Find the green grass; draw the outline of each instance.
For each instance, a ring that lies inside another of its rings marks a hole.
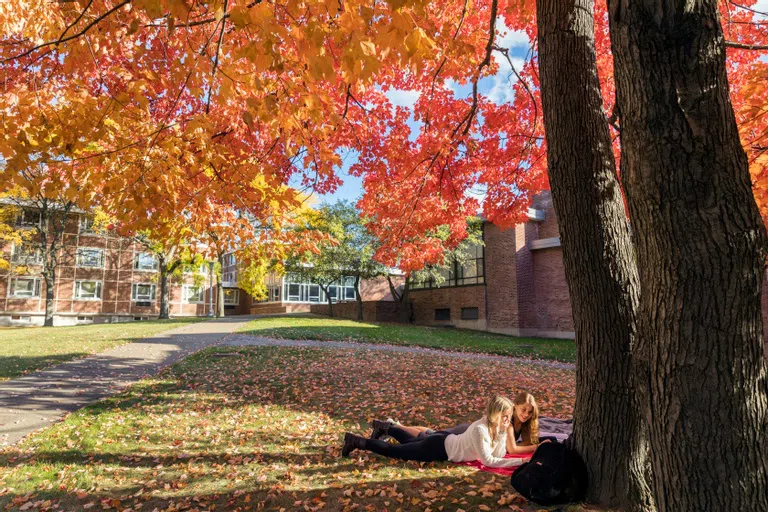
[[[140,382],[124,393],[77,411],[59,423],[0,453],[0,510],[176,510],[363,511],[367,510],[520,511],[554,510],[531,505],[513,491],[507,478],[448,463],[424,464],[392,460],[359,451],[350,458],[340,458],[341,439],[345,430],[367,435],[370,418],[392,416],[406,423],[446,426],[477,418],[488,395],[528,389],[536,396],[543,414],[566,418],[572,414],[576,371],[510,361],[484,361],[451,357],[321,348],[214,347],[195,354],[157,376]],[[584,511],[580,505],[556,510]]]
[[[328,341],[347,341],[367,343],[416,346],[454,351],[485,353],[527,358],[544,359],[566,362],[576,362],[576,346],[572,340],[514,337],[469,330],[384,323],[369,323],[347,320],[308,316],[277,316],[257,319],[240,328],[240,332],[252,335],[285,339],[310,339]]]
[[[12,378],[30,372],[103,351],[174,328],[201,321],[201,318],[179,318],[167,320],[118,323],[46,328],[40,327],[11,328],[0,330],[0,381]]]

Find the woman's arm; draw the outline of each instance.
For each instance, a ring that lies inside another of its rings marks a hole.
[[[507,453],[512,454],[521,454],[532,453],[536,451],[538,445],[518,445],[516,442],[514,429],[511,424],[507,429],[507,436],[506,443]]]
[[[471,438],[474,450],[478,455],[478,459],[484,465],[488,467],[498,468],[505,467],[513,467],[521,465],[524,461],[519,458],[500,458],[493,455],[493,451],[491,447],[491,437],[486,427],[481,427],[472,432],[472,438]]]

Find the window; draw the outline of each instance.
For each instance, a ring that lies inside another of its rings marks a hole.
[[[435,309],[435,321],[450,321],[451,317],[450,312],[450,308],[441,308],[439,309]]]
[[[222,278],[222,282],[224,282],[229,283],[234,282],[234,273],[232,272],[224,272]]]
[[[152,254],[148,253],[139,253],[134,256],[134,262],[133,266],[134,270],[143,271],[156,271],[158,268],[158,261],[156,257]]]
[[[101,300],[102,296],[102,281],[75,281],[75,289],[74,298],[80,300]]]
[[[94,319],[93,316],[77,316],[77,322],[80,323],[93,323]]]
[[[9,288],[9,296],[12,297],[29,298],[40,297],[40,289],[41,281],[39,278],[27,277],[16,277],[10,279]]]
[[[156,298],[156,284],[138,283],[134,283],[132,286],[132,301],[154,301]]]
[[[102,268],[104,265],[104,250],[99,248],[78,248],[77,251],[76,263],[77,267],[98,268]]]
[[[333,302],[345,300],[355,300],[354,277],[344,277],[328,286],[328,295],[325,294],[318,284],[310,282],[298,275],[294,274],[286,274],[283,286],[283,301],[290,302],[317,303],[322,303],[327,302],[329,296]],[[280,297],[279,293],[280,289],[275,287],[270,295],[272,301],[279,301]]]
[[[224,289],[224,305],[235,305],[239,304],[239,289],[233,289]]]
[[[479,319],[479,311],[477,307],[461,307],[461,320],[475,320]]]
[[[30,228],[37,227],[41,227],[41,212],[38,210],[22,210],[19,214],[17,218],[17,225],[21,227],[26,227]]]
[[[183,288],[183,302],[188,303],[204,303],[204,290],[202,286],[184,285]]]
[[[236,263],[236,259],[234,255],[235,254],[228,254],[224,256],[223,260],[223,264],[225,267],[234,266]]]
[[[421,282],[413,282],[408,284],[413,289],[423,289],[484,284],[484,245],[475,245],[467,249],[468,257],[466,261],[463,265],[459,265],[457,261],[452,261],[447,268],[441,268],[436,271],[443,277],[443,281],[438,285],[435,280],[431,279]]]
[[[202,263],[198,267],[194,267],[190,268],[183,273],[191,275],[193,274],[197,274],[206,275],[208,274],[208,267],[207,263]]]
[[[91,235],[98,234],[94,227],[94,217],[87,215],[81,215],[79,221],[79,233],[84,234]]]
[[[12,251],[11,262],[22,265],[35,265],[42,264],[43,260],[42,256],[42,252],[40,248],[28,245],[19,245],[13,244]]]

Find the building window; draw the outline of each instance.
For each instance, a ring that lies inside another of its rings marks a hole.
[[[208,267],[207,263],[203,263],[198,266],[199,267],[195,267],[189,268],[190,269],[184,271],[184,274],[190,275],[197,274],[203,275],[207,275],[208,271]]]
[[[40,291],[41,281],[39,278],[27,277],[15,277],[10,279],[9,286],[9,297],[30,298],[40,297]]]
[[[12,248],[11,262],[22,265],[37,265],[42,264],[43,261],[41,248],[23,244],[18,245],[14,244]]]
[[[224,272],[222,278],[222,282],[229,283],[230,283],[234,282],[234,273],[232,272]]]
[[[98,234],[94,227],[94,217],[89,215],[81,215],[79,221],[79,233],[82,235],[93,235]]]
[[[17,220],[17,224],[19,227],[36,228],[34,227],[41,228],[41,212],[38,210],[28,210],[24,209],[18,215]]]
[[[223,258],[223,263],[224,267],[234,266],[236,263],[236,259],[234,255],[235,254],[226,254]]]
[[[154,301],[156,298],[156,284],[140,283],[133,283],[132,286],[132,301]]]
[[[135,253],[133,266],[134,270],[143,271],[156,271],[158,268],[158,261],[155,255],[148,253],[140,253],[136,254]]]
[[[235,305],[239,304],[239,289],[235,289],[229,288],[231,289],[224,289],[224,305]]]
[[[475,320],[479,319],[479,312],[478,307],[461,307],[461,320]]]
[[[77,250],[76,263],[77,267],[96,268],[103,268],[104,264],[104,250],[99,248],[78,248]]]
[[[286,274],[283,285],[283,301],[288,302],[319,303],[327,302],[327,297],[318,284],[310,282],[294,274]],[[341,279],[331,284],[328,288],[328,294],[333,302],[348,300],[355,300],[354,277],[344,277]],[[275,301],[279,301],[279,289],[276,289],[271,296],[271,300]]]
[[[435,309],[435,321],[450,321],[451,317],[450,312],[450,308],[438,308],[440,309]]]
[[[439,285],[432,279],[421,282],[413,282],[409,283],[410,289],[425,289],[484,284],[484,245],[472,245],[468,250],[468,259],[462,266],[455,260],[450,263],[447,268],[442,268],[438,269],[438,273],[443,277],[443,281]]]
[[[74,298],[80,300],[102,300],[102,281],[75,281],[75,289]]]
[[[183,288],[183,302],[188,303],[204,303],[204,289],[202,286],[184,285]]]

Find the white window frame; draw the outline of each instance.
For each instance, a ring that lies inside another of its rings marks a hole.
[[[182,289],[182,302],[188,304],[205,304],[205,287],[185,284]],[[198,290],[200,297],[198,300],[190,300],[190,290]]]
[[[16,263],[30,264],[35,265],[39,265],[43,263],[42,252],[41,248],[37,247],[34,247],[34,257],[30,260],[24,259],[24,261],[20,261],[19,249],[26,247],[24,244],[12,244],[11,262]]]
[[[156,284],[152,283],[132,283],[131,294],[131,302],[152,302],[156,301],[156,293],[157,289]],[[150,295],[138,297],[138,286],[150,286]]]
[[[19,276],[11,277],[8,282],[8,298],[40,298],[41,281],[40,277]],[[16,285],[18,280],[33,281],[33,290],[31,295],[24,294],[20,295],[18,294]]]
[[[85,214],[81,214],[79,220],[79,234],[84,235],[97,235],[99,234],[94,228],[95,217]]]
[[[134,253],[133,270],[137,271],[152,272],[157,272],[159,265],[159,260],[154,254],[147,252]],[[142,256],[152,257],[153,261],[153,266],[150,268],[143,267],[139,264]]]
[[[184,272],[185,275],[193,275],[197,273],[197,274],[206,275],[208,274],[208,264],[206,263],[202,263],[199,267],[195,268],[193,268]]]
[[[103,282],[96,280],[75,280],[74,297],[75,300],[86,301],[101,301],[102,299]],[[94,296],[82,296],[82,283],[94,283],[96,284]]]
[[[241,291],[238,289],[229,288],[224,290],[224,305],[239,305],[240,301],[239,292]],[[235,301],[228,300],[227,290],[228,291],[233,291],[234,293]]]
[[[80,268],[104,268],[105,252],[103,248],[87,247],[78,247],[76,254],[76,266]],[[81,254],[85,251],[98,251],[100,256],[98,265],[84,265],[81,259]]]

